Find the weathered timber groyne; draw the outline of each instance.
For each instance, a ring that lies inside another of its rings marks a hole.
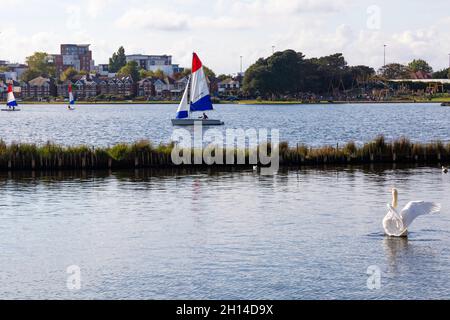
[[[63,170],[108,169],[159,168],[212,166],[205,164],[175,165],[172,161],[173,144],[155,146],[147,141],[142,141],[131,144],[119,144],[112,147],[98,148],[84,146],[68,147],[49,143],[41,145],[18,143],[6,144],[0,140],[0,170],[4,171],[27,170]],[[301,144],[290,146],[285,142],[279,143],[279,156],[280,166],[309,166],[329,164],[360,164],[383,163],[417,163],[433,165],[450,163],[450,143],[446,144],[441,142],[419,143],[413,143],[404,137],[387,143],[383,137],[379,137],[369,143],[359,146],[352,142],[342,145],[318,147],[314,148]],[[248,149],[245,153],[245,165],[226,164],[227,151],[223,152],[224,160],[222,165],[213,164],[212,167],[242,167],[251,166],[256,163],[250,163]],[[237,160],[238,151],[234,150],[234,156]]]

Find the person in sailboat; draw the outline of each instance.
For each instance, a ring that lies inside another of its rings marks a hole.
[[[204,111],[203,113],[203,119],[206,120],[208,119],[208,117]]]

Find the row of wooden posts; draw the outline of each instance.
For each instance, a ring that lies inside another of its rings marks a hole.
[[[35,157],[16,155],[6,156],[0,157],[0,170],[4,171],[25,170],[43,170],[86,169],[118,169],[151,168],[186,167],[200,166],[198,165],[184,165],[178,166],[173,164],[170,153],[147,152],[140,152],[129,158],[124,160],[116,160],[111,157],[105,155],[98,157],[95,153],[83,154],[54,154],[46,157],[42,156]],[[363,156],[347,156],[337,155],[319,156],[311,157],[300,154],[292,151],[280,154],[280,166],[310,166],[326,164],[359,164],[382,163],[423,163],[436,164],[445,163],[450,160],[447,154],[407,154],[397,155],[396,153],[388,154],[371,154]],[[218,167],[224,166],[231,167],[238,165],[228,164],[212,165]],[[246,165],[250,166],[256,164],[247,162]]]

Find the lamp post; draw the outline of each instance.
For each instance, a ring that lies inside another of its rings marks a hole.
[[[272,54],[276,53],[275,52],[275,45],[272,45]]]
[[[384,68],[386,65],[386,49],[387,45],[385,43],[384,45]]]
[[[243,69],[243,57],[241,54],[240,59],[240,72],[242,75]]]

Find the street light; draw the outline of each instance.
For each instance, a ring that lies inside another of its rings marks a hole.
[[[273,45],[272,48],[272,54],[276,53],[275,52],[275,45]]]
[[[243,57],[241,54],[240,59],[240,71],[242,74],[243,70]]]
[[[384,45],[384,66],[386,66],[386,49],[387,45],[385,43]]]

